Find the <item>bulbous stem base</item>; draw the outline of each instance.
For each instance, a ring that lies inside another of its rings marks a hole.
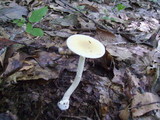
[[[67,110],[69,107],[69,101],[70,100],[67,99],[59,101],[57,105],[58,105],[58,107],[62,110]]]

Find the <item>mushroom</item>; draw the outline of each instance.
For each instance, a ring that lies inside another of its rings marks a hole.
[[[74,80],[72,84],[65,93],[63,97],[58,103],[58,107],[62,110],[67,110],[69,107],[69,100],[71,95],[77,87],[81,79],[84,67],[85,62],[85,58],[98,58],[102,57],[105,53],[105,48],[103,44],[97,40],[91,37],[86,35],[85,35],[78,34],[70,36],[67,40],[67,45],[69,49],[80,56],[79,59],[77,70],[77,72]]]

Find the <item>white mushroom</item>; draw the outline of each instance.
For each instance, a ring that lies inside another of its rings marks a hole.
[[[97,40],[91,37],[86,35],[77,34],[70,36],[67,40],[67,45],[69,49],[80,56],[78,64],[77,71],[75,78],[72,84],[65,93],[63,97],[59,103],[58,101],[58,107],[62,110],[67,110],[69,107],[69,100],[71,95],[77,87],[81,79],[84,67],[85,62],[85,58],[98,58],[102,57],[105,53],[105,48],[102,43],[101,43]]]

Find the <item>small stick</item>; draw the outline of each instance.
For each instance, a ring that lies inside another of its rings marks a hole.
[[[136,108],[137,108],[150,105],[160,103],[160,101],[156,101],[158,102],[153,102],[145,104],[141,104],[133,107],[130,107],[129,110]]]
[[[98,113],[96,109],[94,108],[95,113],[97,118],[97,120],[101,120]]]
[[[69,118],[80,120],[84,120],[84,119],[88,120],[92,120],[92,119],[86,116],[73,116],[63,115],[60,117]]]

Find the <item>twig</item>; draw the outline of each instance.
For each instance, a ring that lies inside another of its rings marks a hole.
[[[97,119],[97,120],[101,120],[96,109],[94,109]]]
[[[160,103],[160,101],[156,101],[158,102],[153,102],[145,104],[141,104],[133,107],[128,108],[129,110],[141,107],[150,105]]]
[[[111,30],[111,29],[95,21],[91,18],[86,15],[78,9],[72,6],[66,2],[62,1],[64,0],[59,0],[60,2],[64,4],[64,5],[69,7],[76,11],[77,11],[83,16],[89,20],[90,20],[96,25],[99,27],[111,32],[116,33],[116,31],[115,30]],[[58,4],[58,3],[57,2],[57,4]]]
[[[73,116],[63,115],[60,117],[69,118],[80,120],[85,120],[83,119],[88,120],[92,120],[92,119],[86,116]]]
[[[56,120],[60,120],[59,119],[62,115],[64,112],[63,110],[56,119]]]

